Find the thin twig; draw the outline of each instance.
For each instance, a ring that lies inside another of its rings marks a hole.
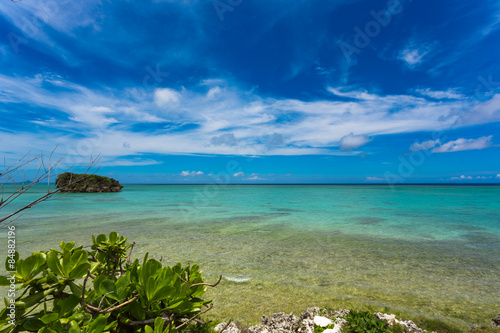
[[[134,241],[131,245],[131,246],[127,260],[127,264],[130,265],[131,265],[131,254],[135,244],[135,243]]]
[[[219,279],[215,284],[203,283],[199,283],[191,285],[191,287],[190,288],[198,286],[204,286],[202,285],[207,286],[214,287],[218,285],[221,281],[222,277],[222,275],[220,275]]]
[[[213,308],[213,303],[209,305],[211,306],[206,307],[208,308],[200,312],[182,324],[176,327],[176,329],[178,329],[186,325],[198,317],[202,314],[206,313],[207,312]]]
[[[232,318],[219,332],[219,333],[223,333],[223,331],[227,329],[231,323],[232,322]]]
[[[104,301],[105,297],[109,294],[114,293],[114,291],[111,291],[103,295],[100,302],[99,303],[98,308],[101,309],[102,302]]]

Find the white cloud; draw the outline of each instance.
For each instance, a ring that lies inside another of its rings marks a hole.
[[[244,176],[244,172],[238,172],[234,174],[233,173],[233,177],[237,177]]]
[[[495,178],[499,178],[500,180],[500,174],[497,174]]]
[[[427,54],[427,52],[416,49],[406,49],[402,50],[399,56],[400,59],[403,60],[411,66],[412,66],[421,62],[423,57]]]
[[[208,99],[212,99],[217,97],[220,96],[222,91],[220,87],[219,86],[215,86],[215,87],[210,88],[206,95]]]
[[[472,176],[468,176],[462,175],[459,177],[451,177],[451,180],[472,180],[473,178]]]
[[[445,143],[440,146],[433,149],[432,152],[434,153],[438,153],[453,152],[469,150],[478,150],[487,148],[492,145],[492,135],[488,136],[484,136],[477,139],[468,139],[460,138],[456,140]]]
[[[340,97],[345,97],[357,99],[362,100],[374,100],[378,98],[380,97],[374,94],[369,94],[368,92],[364,91],[342,91],[342,88],[338,87],[337,88],[329,87],[326,89],[333,94]]]
[[[386,180],[384,178],[376,177],[366,177],[366,181],[375,181],[380,182],[378,181],[382,181]]]
[[[201,171],[183,171],[179,174],[182,176],[197,176],[205,174]]]
[[[457,125],[465,126],[468,125],[482,124],[490,122],[496,122],[500,121],[500,94],[495,94],[492,98],[476,105],[472,107],[464,113],[463,113],[461,117],[457,119]]]
[[[466,97],[465,96],[461,94],[456,90],[458,89],[453,89],[451,88],[445,91],[438,91],[432,90],[429,88],[425,88],[427,89],[416,89],[415,92],[421,95],[430,97],[436,99],[463,99]]]
[[[72,156],[85,164],[91,154],[111,158],[148,154],[208,154],[258,156],[269,155],[304,155],[323,154],[354,155],[355,150],[379,135],[445,130],[453,126],[457,129],[466,124],[498,121],[500,117],[500,94],[460,114],[449,111],[463,108],[464,101],[450,100],[434,100],[408,95],[376,95],[361,91],[350,91],[340,88],[336,89],[356,100],[327,100],[305,101],[294,99],[281,99],[265,98],[228,86],[224,88],[223,98],[207,99],[206,94],[186,89],[179,91],[161,90],[149,91],[132,88],[114,92],[92,90],[53,75],[44,75],[33,78],[4,76],[0,74],[0,103],[23,106],[26,111],[37,115],[30,120],[41,130],[30,134],[31,128],[19,128],[14,132],[10,129],[0,127],[0,141],[11,143],[1,147],[0,153],[6,154],[32,150],[42,150],[58,145],[61,154]],[[179,103],[167,112],[155,102],[155,95],[174,102],[177,95]],[[50,89],[50,81],[57,81],[61,89]],[[147,130],[136,130],[137,123],[148,124]],[[338,150],[331,148],[339,146]]]
[[[255,176],[247,178],[247,180],[262,180],[265,178],[261,178],[257,176]]]
[[[154,93],[154,100],[157,105],[161,107],[166,107],[164,106],[170,107],[178,105],[180,101],[181,96],[177,91],[167,88],[157,88]]]
[[[432,148],[441,143],[439,139],[435,140],[431,140],[425,141],[421,143],[414,143],[410,146],[410,150],[412,151],[416,151],[425,150]]]
[[[134,159],[125,159],[107,160],[103,160],[99,162],[99,166],[140,166],[153,165],[162,164],[163,162],[150,159],[143,159],[145,160],[138,158]]]
[[[423,62],[425,57],[434,49],[436,43],[418,43],[414,40],[411,40],[404,49],[400,51],[397,58],[403,61],[408,68],[412,69],[416,67]]]
[[[351,133],[341,138],[339,143],[341,152],[342,151],[350,151],[359,147],[371,141],[367,136],[363,135],[354,135],[351,131]]]
[[[215,136],[211,138],[210,143],[215,146],[225,145],[228,146],[236,146],[237,144],[237,140],[234,135],[235,134],[229,133],[225,133],[218,136]]]

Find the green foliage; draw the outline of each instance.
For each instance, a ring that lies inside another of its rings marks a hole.
[[[421,328],[429,331],[432,332],[432,331],[442,333],[460,333],[464,330],[460,328],[435,319],[430,319],[423,317],[419,317],[414,321],[417,326]]]
[[[314,331],[314,333],[321,333],[327,329],[333,329],[335,327],[335,323],[333,323],[325,327],[317,326],[315,326]]]
[[[348,321],[343,330],[343,332],[354,333],[390,333],[389,326],[387,322],[378,318],[374,315],[368,312],[360,312],[362,311],[351,310],[345,318]]]
[[[56,181],[56,185],[61,191],[68,192],[80,192],[85,190],[90,187],[93,188],[112,188],[117,187],[121,189],[123,186],[115,179],[103,176],[91,174],[79,174],[66,172],[58,175]]]
[[[185,328],[184,333],[216,333],[215,329],[214,331],[215,326],[221,322],[219,321],[212,321],[205,323],[201,322],[197,322],[193,324],[188,325],[186,329]]]
[[[398,323],[394,323],[393,325],[389,325],[389,331],[393,333],[409,333],[410,331],[408,328]]]
[[[81,333],[126,332],[161,333],[168,332],[175,333],[185,328],[199,315],[212,307],[211,300],[201,299],[208,284],[204,283],[198,265],[183,266],[179,263],[172,267],[164,266],[157,260],[149,259],[147,253],[141,263],[138,259],[132,262],[127,257],[127,252],[131,247],[126,238],[118,236],[115,231],[108,236],[102,234],[92,238],[92,245],[89,252],[81,246],[75,247],[75,243],[60,242],[60,250],[39,251],[24,259],[17,259],[15,278],[16,283],[15,324],[9,316],[8,300],[5,299],[6,308],[0,311],[0,332],[32,332],[49,333],[60,332]],[[11,285],[6,277],[1,277],[0,285]]]

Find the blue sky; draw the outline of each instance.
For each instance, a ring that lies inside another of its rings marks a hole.
[[[64,158],[59,170],[84,168],[90,157],[100,154],[100,174],[111,175],[124,183],[362,183],[475,182],[500,183],[500,3],[496,1],[328,1],[192,0],[112,1],[24,0],[0,2],[0,153],[9,163],[25,153],[49,152],[57,146],[56,155]]]

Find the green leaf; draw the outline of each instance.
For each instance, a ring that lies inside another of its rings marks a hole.
[[[109,243],[114,244],[115,244],[118,239],[118,234],[115,232],[111,232],[109,236]]]
[[[100,293],[100,285],[103,281],[107,279],[107,277],[103,275],[98,275],[94,280],[93,284],[94,288],[94,290],[98,293]]]
[[[163,287],[157,288],[150,300],[150,302],[155,302],[159,300],[168,298],[170,296],[174,296],[176,292],[176,288],[168,285],[164,285]]]
[[[76,250],[72,255],[70,261],[72,267],[75,267],[82,264],[86,262],[88,258],[88,252],[84,250]]]
[[[74,279],[78,279],[83,277],[87,274],[87,270],[91,267],[89,263],[83,263],[75,267],[70,271],[69,275],[69,279],[74,280]]]
[[[147,324],[144,328],[144,332],[147,333],[154,333],[153,329],[148,325]]]
[[[80,286],[75,284],[74,282],[70,281],[68,284],[73,295],[81,299],[81,297],[83,293],[83,288]]]
[[[99,235],[98,235],[95,241],[95,244],[97,244],[105,242],[107,237],[106,236],[105,234],[101,234]]]
[[[118,321],[116,320],[113,321],[107,324],[104,330],[107,332],[108,331],[112,330],[114,332],[116,328],[118,325]]]
[[[130,277],[130,271],[127,271],[124,275],[120,276],[116,282],[115,281],[116,295],[119,299],[124,299],[127,294],[127,287],[131,284]]]
[[[99,291],[101,295],[104,295],[110,293],[110,294],[106,296],[114,299],[117,300],[118,300],[116,294],[116,289],[115,285],[113,281],[109,279],[105,279],[100,283],[99,287]]]
[[[64,316],[68,313],[72,312],[75,308],[80,302],[80,298],[74,295],[70,295],[70,296],[63,299],[58,300],[56,304],[59,310],[60,317]]]
[[[30,295],[16,302],[15,303],[16,307],[21,308],[21,309],[28,308],[34,305],[39,302],[45,297],[53,292],[56,288],[55,287],[45,291],[36,293],[37,294]]]
[[[68,333],[81,333],[81,329],[80,328],[75,320],[72,320],[70,323],[70,327]]]
[[[9,286],[10,284],[10,280],[8,280],[7,276],[1,275],[0,276],[0,286]]]
[[[29,331],[37,331],[43,327],[44,325],[44,324],[41,320],[37,319],[29,318],[23,322],[23,328]]]
[[[149,301],[151,301],[156,290],[156,286],[155,279],[153,276],[149,276],[148,280],[147,281],[144,286],[146,290],[146,296]]]
[[[168,309],[172,310],[176,308],[181,306],[184,301],[184,299],[179,300],[181,301],[174,301],[176,302],[172,304],[167,307],[166,309]]]
[[[41,317],[40,319],[44,324],[48,324],[55,321],[59,318],[59,314],[54,312],[53,313],[49,313]]]
[[[163,333],[163,328],[165,323],[163,319],[161,317],[157,317],[154,322],[154,333]]]
[[[129,305],[129,308],[130,312],[135,319],[140,320],[144,320],[146,315],[143,308],[140,303],[136,300]]]
[[[57,253],[53,250],[52,250],[47,253],[47,263],[48,267],[52,270],[53,273],[60,276],[66,277],[63,271],[62,265],[61,264],[58,258]]]
[[[17,266],[17,263],[19,259],[19,253],[16,251],[14,254],[14,258],[10,258],[9,256],[6,257],[5,264],[5,270],[8,271],[13,271],[13,270],[10,266],[9,262],[8,261],[12,259],[14,259]]]
[[[46,327],[41,328],[38,332],[39,333],[57,333],[57,332],[45,326]]]
[[[65,244],[65,248],[62,250],[66,250],[69,251],[73,250],[75,243],[75,241],[73,241]]]
[[[70,258],[71,260],[71,254],[69,251],[65,250],[63,253],[62,263],[63,271],[66,275],[68,274],[72,267],[71,266]]]
[[[89,333],[102,333],[107,323],[107,316],[99,315],[91,324],[89,328]]]

